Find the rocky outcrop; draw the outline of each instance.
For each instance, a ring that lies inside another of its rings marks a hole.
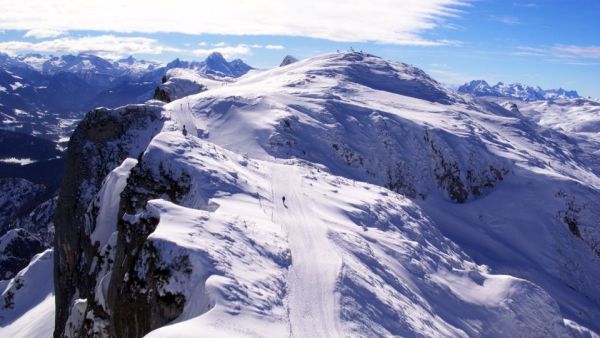
[[[91,291],[91,295],[88,299],[87,317],[104,319],[84,323],[80,331],[81,335],[93,336],[99,334],[107,334],[118,337],[141,337],[153,329],[160,327],[177,317],[182,312],[186,297],[178,293],[164,292],[163,286],[167,283],[171,272],[178,269],[186,269],[180,264],[168,263],[164,264],[159,252],[147,241],[148,235],[152,233],[158,223],[158,219],[151,214],[140,217],[132,217],[137,214],[143,214],[147,201],[156,198],[165,198],[175,202],[180,202],[182,198],[189,190],[190,178],[185,176],[172,178],[170,173],[161,167],[157,176],[142,160],[132,169],[126,186],[121,195],[121,201],[117,218],[118,222],[116,243],[102,251],[99,257],[101,262],[93,273],[100,278],[104,275],[109,280],[106,294],[100,295],[97,288]]]
[[[54,245],[55,249],[54,268],[56,307],[55,337],[61,337],[66,334],[65,327],[76,299],[87,299],[92,295],[97,277],[89,272],[94,270],[100,256],[98,244],[91,242],[91,235],[95,220],[89,219],[88,209],[98,193],[107,174],[122,163],[128,157],[137,158],[146,147],[152,138],[161,128],[164,122],[161,116],[162,107],[157,101],[142,105],[131,105],[113,110],[99,109],[89,112],[77,128],[70,140],[65,170],[65,176],[58,201],[54,222],[56,228]]]
[[[155,229],[158,219],[151,217],[135,219],[126,217],[119,221],[119,231],[115,261],[121,263],[114,266],[112,271],[108,297],[108,304],[111,309],[111,326],[115,335],[121,337],[140,337],[154,329],[164,325],[181,314],[186,298],[181,294],[163,291],[172,271],[179,269],[182,265],[176,263],[165,267],[159,253],[146,239]],[[179,204],[189,190],[190,178],[186,176],[175,179],[171,177],[170,173],[161,168],[158,177],[142,164],[133,169],[128,185],[123,193],[120,215],[134,215],[143,211],[146,204],[150,199],[162,197]]]
[[[10,226],[13,221],[33,208],[43,200],[46,189],[43,185],[33,183],[23,178],[0,178],[0,236],[11,228]]]
[[[11,226],[16,229],[23,229],[37,236],[42,241],[44,248],[50,248],[53,246],[54,238],[54,228],[53,217],[56,207],[58,196],[55,196],[37,205],[32,211],[17,219]]]
[[[0,239],[0,279],[7,279],[11,278],[19,271],[28,265],[32,257],[36,254],[43,251],[44,247],[42,240],[36,236],[23,229],[13,229],[4,234]]]
[[[294,57],[290,55],[286,55],[286,56],[282,61],[280,65],[280,67],[286,66],[293,63],[297,62],[299,60]]]
[[[325,112],[304,111],[310,116],[327,120],[332,127],[325,134],[319,129],[314,129],[300,119],[287,117],[282,119],[270,139],[271,152],[277,157],[291,156],[326,165],[334,173],[377,184],[412,198],[426,199],[429,195],[440,193],[453,202],[462,203],[478,198],[490,191],[510,173],[511,164],[488,150],[485,145],[475,138],[465,139],[441,130],[418,125],[411,121],[399,119],[384,112],[372,112],[355,105],[329,103]]]
[[[155,89],[153,97],[155,100],[159,100],[167,103],[180,98],[207,90],[206,86],[200,83],[195,82],[191,79],[179,78],[170,77],[166,82],[161,84]]]
[[[461,204],[468,199],[479,197],[483,192],[492,188],[499,182],[503,180],[505,175],[509,173],[509,170],[500,164],[492,164],[493,162],[485,161],[481,157],[476,160],[471,156],[467,163],[463,163],[451,157],[465,154],[454,154],[447,145],[443,148],[439,144],[443,144],[441,138],[433,139],[428,130],[423,137],[429,148],[430,154],[433,163],[432,172],[433,176],[438,187],[445,191],[450,199]]]
[[[49,247],[53,232],[51,223],[49,219],[54,208],[43,200],[47,195],[47,189],[44,185],[36,184],[21,178],[1,178],[0,183],[0,280],[9,279],[26,266],[34,255]]]

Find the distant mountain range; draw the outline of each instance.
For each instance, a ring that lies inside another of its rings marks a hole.
[[[474,80],[459,87],[458,90],[461,93],[471,94],[475,96],[488,96],[509,98],[530,101],[536,100],[559,99],[563,99],[580,98],[579,94],[573,90],[566,90],[561,88],[545,90],[537,86],[529,86],[518,83],[506,84],[499,82],[491,87],[485,80]]]
[[[57,141],[70,135],[75,121],[83,117],[83,113],[100,106],[115,107],[131,103],[140,103],[152,98],[154,91],[167,71],[174,68],[193,69],[196,73],[209,75],[213,77],[235,78],[243,75],[252,68],[239,59],[228,61],[219,53],[213,53],[203,61],[184,61],[177,59],[165,65],[157,62],[141,60],[130,57],[114,61],[88,54],[53,56],[30,54],[13,57],[0,53],[0,119],[3,129],[11,130],[39,136]]]

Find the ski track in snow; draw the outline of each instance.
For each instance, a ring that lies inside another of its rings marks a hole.
[[[303,184],[301,171],[293,166],[274,164],[272,170],[273,197],[275,212],[275,222],[283,225],[288,235],[288,240],[292,258],[292,263],[288,276],[288,302],[291,337],[338,337],[340,332],[339,311],[337,306],[335,288],[342,261],[328,237],[328,228],[311,210],[311,202],[310,193]],[[285,195],[285,205],[281,200]]]
[[[192,114],[190,106],[189,99],[179,100],[180,102],[179,106],[175,107],[170,111],[171,117],[177,123],[177,127],[182,130],[184,126],[190,135],[198,136],[198,133]]]

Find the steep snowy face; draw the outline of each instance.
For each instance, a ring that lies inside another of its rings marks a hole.
[[[580,98],[577,92],[573,90],[555,89],[544,90],[537,86],[533,87],[524,85],[519,83],[505,84],[499,81],[496,85],[490,86],[485,80],[474,80],[463,85],[458,88],[458,92],[470,94],[477,96],[488,96],[499,97],[531,101],[549,99],[557,99]]]
[[[517,109],[452,93],[416,68],[362,53],[332,53],[242,77],[234,82],[164,104],[157,102],[89,113],[70,141],[66,180],[57,207],[55,256],[56,296],[56,336],[183,337],[202,333],[211,336],[435,336],[583,336],[599,333],[600,276],[599,179],[570,148],[564,148],[554,134],[544,134]]]

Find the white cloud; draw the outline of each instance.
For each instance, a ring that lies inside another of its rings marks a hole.
[[[569,57],[596,58],[600,58],[600,46],[588,46],[566,45],[554,45],[553,50],[563,56]]]
[[[515,2],[514,4],[513,2],[513,6],[517,7],[530,8],[535,8],[539,6],[535,3],[528,2],[524,3],[519,3]]]
[[[25,33],[24,37],[30,37],[38,39],[54,38],[60,36],[68,34],[64,31],[51,29],[31,29]]]
[[[252,50],[257,49],[282,50],[286,48],[282,45],[266,44],[268,45],[254,44],[239,44],[235,46],[231,46],[224,42],[212,43],[212,48],[203,48],[197,49],[192,51],[193,54],[200,57],[205,57],[210,54],[214,52],[218,52],[222,54],[226,58],[238,57],[252,54]],[[198,43],[202,47],[207,45],[206,43]]]
[[[26,1],[0,0],[0,29],[13,30],[51,29],[61,31],[82,30],[124,32],[172,32],[196,34],[271,35],[302,36],[348,42],[355,41],[371,41],[381,43],[417,45],[441,45],[447,42],[425,39],[423,33],[446,23],[448,19],[460,15],[459,8],[472,0],[346,0],[342,2],[335,0],[265,0],[249,1],[227,0],[203,0],[191,2],[182,0],[153,2],[150,6],[146,0],[130,0],[125,2],[120,0],[86,1],[85,5],[78,1],[66,0],[30,0]]]
[[[521,23],[520,19],[516,17],[512,16],[491,16],[492,20],[502,23],[506,25],[516,25]]]
[[[518,56],[546,56],[548,52],[546,49],[533,47],[520,46],[511,54]]]
[[[243,44],[235,46],[226,46],[211,48],[203,48],[194,50],[193,54],[199,57],[205,57],[214,52],[218,52],[222,54],[226,58],[238,57],[241,56],[248,55],[252,52],[250,46]]]
[[[27,52],[66,53],[90,53],[110,57],[114,57],[135,54],[158,54],[168,51],[178,52],[178,49],[169,47],[162,45],[155,39],[140,37],[119,37],[112,35],[102,35],[74,38],[62,38],[38,42],[10,41],[0,42],[0,51],[10,54],[17,54]]]
[[[545,57],[545,61],[556,63],[561,63],[575,65],[590,65],[595,64],[585,60],[594,59],[600,59],[600,46],[589,46],[567,45],[560,45],[558,44],[551,47],[528,47],[520,46],[511,54],[519,56]]]

